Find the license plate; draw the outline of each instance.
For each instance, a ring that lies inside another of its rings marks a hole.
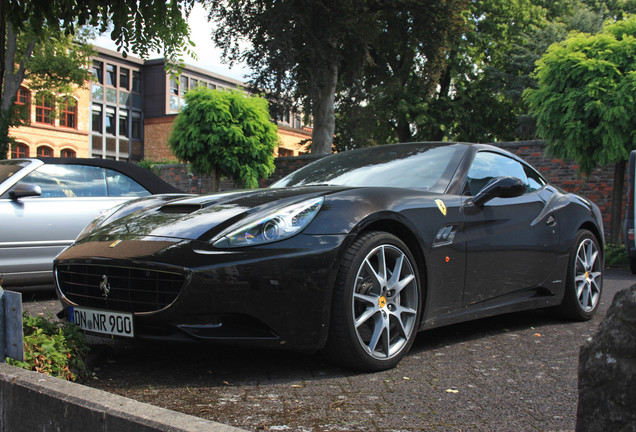
[[[91,309],[76,307],[69,307],[69,320],[82,329],[91,332],[115,336],[134,337],[133,317],[132,313],[125,313]]]

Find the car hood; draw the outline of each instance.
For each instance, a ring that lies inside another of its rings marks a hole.
[[[228,227],[253,214],[264,213],[311,198],[332,194],[349,188],[312,186],[308,187],[277,189],[263,189],[214,194],[173,200],[158,206],[136,212],[95,229],[86,239],[96,239],[100,237],[115,237],[119,239],[146,237],[210,240]]]

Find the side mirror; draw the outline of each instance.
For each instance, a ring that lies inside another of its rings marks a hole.
[[[17,200],[21,198],[33,196],[41,196],[41,186],[28,183],[21,183],[17,185],[12,189],[8,193],[12,200]]]
[[[517,197],[523,195],[527,190],[526,185],[521,179],[514,177],[494,177],[478,192],[472,200],[473,204],[479,207],[483,207],[483,205],[494,198],[508,198]]]

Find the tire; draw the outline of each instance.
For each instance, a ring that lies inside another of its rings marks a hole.
[[[576,239],[572,248],[568,264],[567,276],[563,301],[560,307],[560,311],[564,317],[574,320],[583,321],[591,319],[598,307],[602,293],[603,265],[603,255],[597,239],[589,230],[580,230],[577,234]]]
[[[409,351],[419,327],[422,301],[417,268],[413,256],[406,245],[398,238],[386,232],[369,232],[358,238],[348,249],[339,268],[334,290],[329,335],[325,351],[331,360],[345,367],[367,371],[379,371],[394,367]]]

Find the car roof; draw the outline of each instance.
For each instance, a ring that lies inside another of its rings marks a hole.
[[[37,158],[23,158],[23,160],[39,160],[46,164],[77,165],[93,166],[111,169],[121,173],[133,179],[146,189],[152,194],[167,193],[182,193],[182,191],[166,182],[147,169],[140,167],[133,163],[106,159],[88,158],[68,158],[46,157],[39,157]]]

